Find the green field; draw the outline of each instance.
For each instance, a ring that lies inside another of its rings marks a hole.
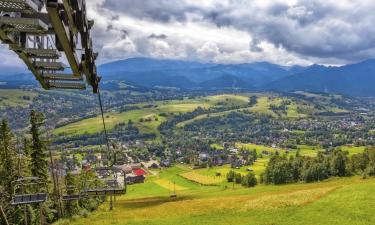
[[[276,147],[274,148],[269,146],[253,144],[249,143],[236,143],[236,147],[240,149],[251,150],[256,150],[258,154],[262,152],[262,151],[266,151],[270,153],[274,153],[278,151],[281,154],[285,153],[286,151],[291,152],[296,154],[297,150],[288,150]],[[308,156],[312,156],[312,157],[316,156],[319,151],[323,151],[325,150],[318,146],[298,145],[298,151],[299,149],[301,155]],[[363,153],[366,148],[365,146],[341,146],[337,148],[340,149],[349,153],[349,156],[360,153]]]
[[[58,221],[57,225],[65,225],[69,224],[76,225],[125,225],[129,224],[140,225],[170,225],[179,224],[188,225],[203,224],[214,225],[218,224],[249,225],[330,225],[351,225],[355,224],[368,225],[375,224],[375,195],[371,194],[375,187],[375,179],[364,180],[358,177],[334,179],[323,182],[308,184],[297,184],[277,186],[269,185],[259,185],[254,188],[244,188],[238,185],[232,186],[225,182],[216,186],[204,186],[186,179],[176,174],[192,171],[183,165],[160,171],[153,171],[156,175],[150,176],[144,184],[129,186],[127,195],[117,197],[114,210],[109,212],[108,202],[100,206],[98,210],[90,214],[85,218],[76,217],[71,220]],[[196,170],[193,172],[208,176],[219,168]],[[176,183],[176,199],[168,198],[171,191],[169,187],[173,187],[173,183]]]
[[[108,129],[113,129],[115,125],[123,122],[127,122],[130,120],[139,128],[141,132],[148,133],[158,133],[157,128],[167,118],[159,116],[159,114],[164,113],[170,114],[191,112],[192,111],[199,107],[208,108],[217,105],[220,101],[229,104],[242,105],[247,104],[248,98],[247,96],[233,95],[217,95],[215,96],[201,97],[193,99],[187,99],[180,101],[177,100],[154,102],[150,104],[157,106],[156,107],[144,108],[137,110],[133,110],[122,113],[106,113],[105,118],[106,124]],[[102,130],[102,121],[100,116],[98,116],[93,118],[82,120],[57,129],[54,132],[55,135],[74,135],[87,133],[90,134],[97,133]],[[141,118],[145,119],[149,117],[154,119],[150,122],[139,122]],[[147,104],[137,104],[137,106],[142,107]],[[156,122],[154,118],[159,118]]]
[[[289,99],[266,94],[249,94],[239,95],[227,94],[202,97],[198,97],[191,99],[164,101],[151,102],[151,103],[136,104],[140,109],[120,113],[116,112],[106,113],[105,118],[108,129],[113,129],[117,124],[127,122],[130,120],[144,133],[153,133],[158,134],[158,126],[174,114],[190,112],[199,107],[208,108],[219,106],[224,106],[228,108],[237,107],[234,109],[213,113],[199,115],[192,119],[178,123],[177,127],[182,127],[195,121],[211,117],[218,117],[226,115],[232,112],[240,112],[246,110],[250,112],[270,115],[276,117],[289,118],[289,119],[305,117],[314,112],[314,107],[310,104],[302,103],[293,101],[287,106],[286,113],[277,115],[271,108],[272,105],[279,106],[284,101]],[[102,131],[102,121],[100,115],[92,118],[82,120],[59,128],[54,131],[54,135],[68,135],[93,134]],[[251,107],[248,104],[250,95],[258,95],[257,104]],[[151,121],[139,122],[143,119],[151,118]],[[340,110],[332,108],[326,111],[335,111]],[[144,107],[149,104],[155,107]],[[160,116],[161,113],[166,114],[166,116]],[[299,111],[302,109],[303,113]]]
[[[277,115],[270,109],[271,105],[279,106],[283,100],[287,100],[284,98],[272,97],[259,95],[257,104],[249,108],[248,105],[244,105],[242,108],[214,113],[200,115],[190,120],[178,123],[176,127],[182,127],[195,121],[200,120],[211,117],[218,117],[230,114],[230,113],[240,111],[247,110],[254,113],[265,114],[277,117]],[[297,102],[293,102],[287,107],[286,114],[281,117],[288,118],[298,118],[305,117],[308,115],[297,112],[298,107],[302,107]],[[307,108],[307,111],[313,111],[310,106],[304,106],[304,108]]]
[[[167,118],[159,116],[160,113],[180,113],[192,111],[198,107],[207,107],[207,104],[203,103],[177,103],[172,102],[168,103],[164,103],[159,105],[155,108],[146,108],[138,110],[134,110],[122,113],[106,113],[105,118],[106,124],[108,129],[113,129],[115,125],[124,122],[132,121],[136,127],[138,127],[142,132],[147,133],[157,133],[157,127]],[[56,129],[54,134],[58,135],[65,134],[72,135],[88,133],[91,134],[100,132],[102,129],[102,121],[100,116],[84,120]],[[149,118],[150,116],[153,120],[149,122],[142,122],[138,121],[142,118],[145,119]],[[157,121],[154,119],[157,118]]]
[[[10,89],[5,89],[7,90],[2,89],[4,90],[0,90],[0,108],[11,107],[18,107],[16,106],[22,107],[26,107],[31,104],[34,98],[38,96],[38,94],[34,92]]]
[[[249,166],[245,166],[238,169],[233,169],[229,166],[231,165],[226,165],[218,167],[200,169],[194,170],[194,172],[205,176],[213,177],[217,174],[215,173],[220,173],[222,177],[225,177],[226,175],[230,170],[234,170],[235,172],[240,173],[244,175],[248,173],[247,168],[251,169],[258,177],[264,172],[267,164],[269,160],[269,158],[265,157],[266,158],[258,159],[253,165]],[[227,185],[227,182],[222,182],[222,184]]]

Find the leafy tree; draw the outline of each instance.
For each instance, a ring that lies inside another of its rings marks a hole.
[[[369,162],[368,156],[365,151],[365,153],[361,154],[356,154],[351,157],[349,164],[349,168],[352,173],[356,173],[360,174],[364,172],[367,168],[367,166]]]
[[[263,176],[263,179],[264,183],[269,184],[284,184],[294,182],[293,167],[292,165],[286,157],[282,157],[278,155],[273,155],[275,156],[272,156]]]
[[[348,160],[347,156],[347,152],[344,152],[340,150],[336,150],[331,154],[333,154],[331,160],[331,175],[333,176],[337,176],[342,177],[347,175],[346,165]]]
[[[328,178],[329,176],[328,172],[328,168],[325,167],[324,164],[320,163],[316,161],[311,161],[306,168],[304,168],[303,172],[301,175],[301,179],[305,182],[309,182],[320,181]]]
[[[363,153],[361,157],[363,161],[366,161],[363,163],[361,163],[367,165],[364,167],[366,167],[363,173],[364,177],[371,176],[375,176],[375,148],[372,148],[368,149]]]
[[[257,185],[257,180],[255,174],[251,172],[248,173],[248,174],[242,177],[242,185],[246,187],[253,187]]]
[[[230,182],[234,182],[234,178],[236,173],[232,170],[230,170],[227,175],[227,181]]]
[[[236,173],[235,176],[235,183],[240,184],[241,184],[242,180],[242,174],[240,173]]]

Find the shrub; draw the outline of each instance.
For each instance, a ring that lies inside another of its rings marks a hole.
[[[241,184],[242,178],[242,177],[241,173],[236,173],[235,176],[235,183],[240,184]]]
[[[236,173],[232,170],[230,170],[227,175],[227,181],[230,182],[234,182],[234,178]]]
[[[257,185],[257,181],[256,177],[254,173],[251,172],[246,175],[247,176],[242,177],[242,185],[246,187],[253,187]]]

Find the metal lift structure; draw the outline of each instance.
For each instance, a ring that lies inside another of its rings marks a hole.
[[[122,195],[126,193],[126,187],[127,189],[126,180],[126,175],[124,171],[119,168],[115,167],[96,167],[95,170],[96,176],[103,182],[97,183],[99,182],[88,182],[82,195],[86,195],[90,197],[105,196],[110,195],[114,196],[118,195]],[[122,180],[120,181],[119,175],[122,176]]]
[[[101,77],[97,74],[96,61],[98,54],[94,52],[91,36],[91,30],[94,24],[94,20],[87,20],[86,0],[0,0],[0,41],[9,46],[9,49],[15,52],[33,74],[43,88],[47,90],[54,89],[71,89],[84,90],[89,84],[92,88],[94,93],[98,94],[108,151],[110,155],[109,141],[105,124],[103,108],[99,88]],[[112,204],[112,196],[126,194],[126,179],[123,173],[124,181],[119,183],[117,177],[122,171],[112,166],[94,169],[97,175],[107,173],[112,180],[102,178],[104,186],[100,187],[85,188],[83,192],[79,192],[73,187],[66,187],[60,199],[62,201],[75,201],[84,197],[110,195]],[[13,205],[23,205],[37,203],[43,203],[47,198],[47,192],[30,194],[26,193],[17,193],[17,191],[28,190],[35,190],[30,186],[37,185],[43,185],[39,178],[22,178],[14,182],[15,191],[12,202]],[[28,188],[21,185],[25,182],[31,187]]]
[[[79,191],[75,186],[67,186],[61,190],[62,195],[61,196],[61,201],[66,202],[80,200],[82,196],[82,195]]]
[[[97,73],[95,61],[98,55],[93,50],[93,46],[90,31],[94,24],[92,20],[87,19],[86,3],[85,0],[0,0],[0,40],[9,46],[10,50],[14,51],[25,64],[39,82],[44,89],[86,89],[86,84],[92,86],[94,93],[98,93],[98,86],[101,78]],[[65,66],[64,62],[68,62],[69,66]]]
[[[47,190],[46,183],[41,180],[40,178],[34,177],[27,177],[25,178],[21,178],[17,180],[12,182],[12,184],[14,191],[11,204],[15,206],[20,205],[25,205],[37,203],[42,203],[46,201],[47,199]]]

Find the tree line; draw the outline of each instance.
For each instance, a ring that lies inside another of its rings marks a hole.
[[[102,199],[87,199],[74,202],[69,202],[63,205],[63,209],[59,205],[60,200],[55,198],[57,191],[55,184],[52,183],[52,179],[49,173],[48,153],[47,148],[49,144],[48,140],[45,136],[45,119],[44,115],[36,111],[32,110],[30,114],[30,127],[28,132],[21,138],[17,138],[12,132],[6,119],[1,120],[0,130],[0,204],[10,224],[26,224],[52,223],[64,215],[68,217],[77,214],[84,214],[89,210],[93,210],[97,208]],[[12,196],[15,194],[14,189],[14,181],[26,177],[35,177],[40,179],[46,185],[38,190],[31,186],[23,186],[22,193],[44,192],[49,194],[50,198],[45,202],[41,204],[33,204],[22,206],[11,206]],[[81,183],[84,176],[74,176],[68,173],[64,179],[67,185],[73,185]],[[0,225],[5,218],[0,217]],[[61,211],[65,208],[64,213]]]
[[[350,157],[348,156],[348,152],[337,149],[329,153],[319,152],[317,157],[300,156],[298,153],[295,157],[290,155],[290,157],[277,155],[272,156],[268,164],[264,173],[261,177],[261,182],[267,184],[284,184],[298,182],[312,182],[321,181],[333,177],[342,177],[356,175],[361,175],[365,178],[369,176],[375,176],[375,148],[370,148],[359,154],[356,154]]]
[[[258,182],[257,181],[255,174],[252,172],[247,173],[246,175],[242,175],[241,173],[236,173],[235,171],[231,170],[230,170],[227,175],[227,180],[229,183],[234,182],[232,183],[240,184],[245,187],[252,187],[256,186]]]

